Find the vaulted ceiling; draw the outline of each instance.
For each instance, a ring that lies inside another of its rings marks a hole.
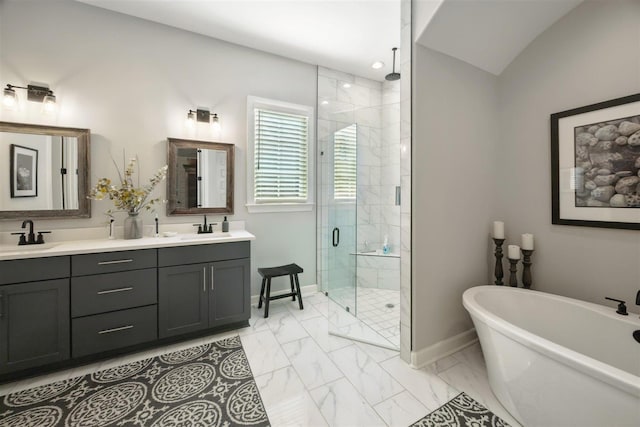
[[[392,68],[392,48],[400,45],[400,0],[76,0],[81,2],[122,13],[313,64],[317,64],[381,81]],[[417,43],[457,58],[497,75],[536,37],[562,16],[579,4],[583,0],[413,0],[413,33]],[[370,65],[376,61],[384,61],[383,69],[373,70]]]

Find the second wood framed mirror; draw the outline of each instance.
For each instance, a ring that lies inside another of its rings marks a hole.
[[[206,213],[221,214],[233,214],[234,206],[234,145],[224,143],[168,138],[167,151],[168,166],[167,187],[167,215],[189,215]]]

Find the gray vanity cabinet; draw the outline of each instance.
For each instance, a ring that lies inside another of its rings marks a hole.
[[[247,325],[250,314],[250,241],[216,243],[108,252],[84,253],[61,256],[0,260],[0,382],[58,367],[72,365],[105,355],[125,353],[135,348],[157,345],[160,338],[167,338],[166,342],[178,340],[190,333],[206,334],[215,328]]]
[[[250,249],[249,242],[233,242],[223,244],[168,248],[159,249],[159,269],[158,304],[159,336],[163,338],[244,321],[250,319]]]
[[[215,327],[230,323],[246,320],[250,318],[250,274],[250,262],[248,258],[243,259],[215,262],[212,266],[212,287],[209,293],[209,327]]]
[[[160,338],[183,334],[208,328],[208,284],[207,278],[208,264],[193,264],[184,266],[176,266],[160,268],[158,277],[159,309],[158,326]]]
[[[71,260],[71,293],[72,357],[76,358],[155,341],[158,337],[157,330],[157,249],[143,249],[139,250],[72,255]]]
[[[0,374],[26,369],[64,360],[70,358],[69,279],[57,279],[0,286]]]

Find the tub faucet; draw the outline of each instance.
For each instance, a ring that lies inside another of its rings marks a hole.
[[[626,306],[626,302],[624,301],[608,297],[605,297],[605,299],[610,300],[617,302],[618,302],[618,307],[616,311],[617,314],[624,315],[628,315],[627,309]]]

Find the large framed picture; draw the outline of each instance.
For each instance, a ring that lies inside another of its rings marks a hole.
[[[14,144],[10,144],[10,192],[12,198],[25,197],[37,197],[38,154],[38,150]]]
[[[552,207],[552,224],[629,229],[640,229],[640,93],[558,113],[551,115]]]

